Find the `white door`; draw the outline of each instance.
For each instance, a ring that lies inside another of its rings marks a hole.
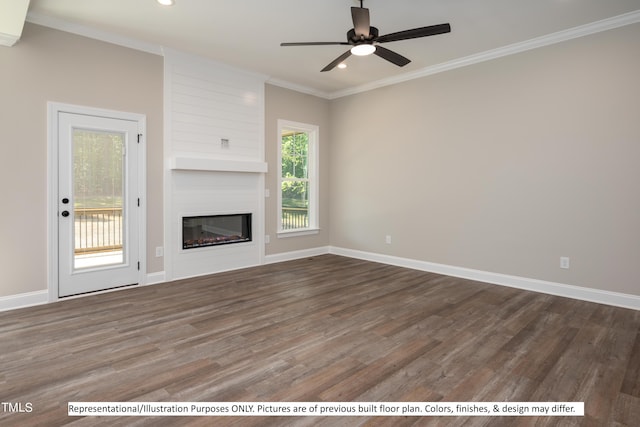
[[[58,118],[58,296],[62,297],[134,284],[138,283],[139,271],[139,186],[137,173],[139,121],[64,112],[59,111]]]

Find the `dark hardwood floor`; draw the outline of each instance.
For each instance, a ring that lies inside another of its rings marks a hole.
[[[0,426],[181,425],[396,425],[491,426],[524,425],[637,426],[640,421],[640,312],[330,255],[316,257],[141,288],[135,288],[0,313],[0,401],[33,403],[32,413],[0,412]],[[520,417],[418,418],[414,417],[240,418],[155,417],[145,418],[84,418],[67,416],[68,401],[545,401],[584,401],[586,417]]]

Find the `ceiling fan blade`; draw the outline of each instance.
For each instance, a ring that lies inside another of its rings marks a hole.
[[[451,28],[449,23],[442,24],[418,28],[388,34],[381,36],[376,39],[377,42],[382,43],[423,37],[436,35],[450,32]]]
[[[343,61],[350,56],[351,56],[351,52],[350,49],[329,64],[324,68],[320,71],[323,72],[330,71]]]
[[[402,67],[406,65],[411,62],[409,59],[397,53],[378,45],[374,54],[386,60],[391,62],[396,65]]]
[[[370,33],[370,20],[369,9],[365,8],[357,7],[351,7],[352,18],[355,32],[355,34],[359,39],[363,38],[365,39],[369,37]]]
[[[287,42],[285,43],[281,43],[280,46],[309,46],[330,45],[350,45],[349,43],[345,42],[290,42],[292,43]]]

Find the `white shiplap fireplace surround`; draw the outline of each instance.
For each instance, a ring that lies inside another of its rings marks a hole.
[[[207,59],[173,51],[165,51],[164,94],[165,116],[164,145],[165,171],[164,193],[165,237],[165,272],[167,280],[186,278],[257,265],[264,262],[264,191],[266,170],[264,140],[264,89],[265,77],[240,70]],[[188,249],[182,249],[182,218],[192,216],[252,213],[252,242]]]

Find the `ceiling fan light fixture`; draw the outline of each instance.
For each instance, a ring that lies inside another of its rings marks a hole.
[[[348,45],[352,47],[319,71],[324,72],[331,71],[351,55],[364,56],[373,54],[399,67],[407,66],[411,60],[389,49],[383,47],[383,43],[419,38],[451,32],[451,25],[447,23],[416,28],[391,33],[380,36],[377,27],[371,26],[369,9],[363,7],[363,0],[360,0],[360,7],[351,7],[353,27],[346,32],[346,42],[307,42],[281,43],[281,46],[312,46],[335,45]]]
[[[161,5],[166,6],[171,6],[175,4],[174,0],[155,0]]]
[[[372,54],[376,51],[376,48],[373,44],[369,44],[366,43],[362,44],[356,45],[351,48],[351,52],[353,55],[360,56],[366,56]]]
[[[341,63],[336,66],[340,69],[344,69],[347,68],[347,64],[343,63]]]

